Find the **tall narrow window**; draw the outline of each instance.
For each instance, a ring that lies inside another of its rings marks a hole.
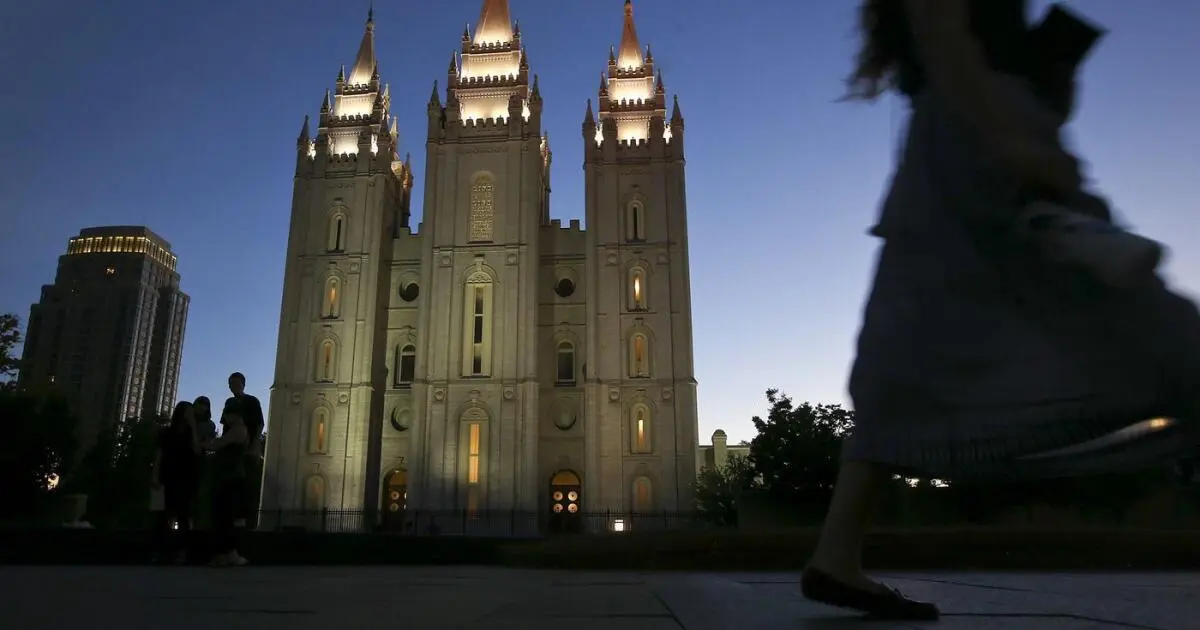
[[[473,517],[477,510],[480,496],[481,476],[481,459],[482,423],[472,422],[467,425],[466,473],[467,497],[467,513]]]
[[[640,201],[633,201],[629,203],[627,211],[627,240],[634,242],[646,241],[645,230],[645,218],[644,207]]]
[[[337,211],[330,219],[328,230],[327,251],[332,252],[341,252],[345,250],[346,226],[346,216],[342,213]]]
[[[340,313],[340,301],[341,293],[340,281],[336,276],[332,276],[326,279],[323,295],[322,317],[328,319],[336,319]]]
[[[470,213],[468,242],[489,242],[493,240],[495,204],[495,189],[493,181],[490,176],[482,175],[475,179],[472,185],[470,199]]]
[[[329,426],[329,414],[327,409],[323,407],[319,407],[314,412],[311,420],[311,424],[309,436],[309,454],[327,454],[327,447]]]
[[[650,376],[649,357],[650,350],[648,338],[642,333],[635,333],[630,337],[629,348],[629,376],[632,378],[644,378]]]
[[[312,475],[307,478],[305,485],[304,502],[304,509],[312,511],[322,510],[326,507],[325,492],[325,479],[319,475]]]
[[[643,513],[650,512],[653,508],[652,483],[648,478],[643,476],[635,479],[633,483],[632,492],[632,506],[634,512]]]
[[[464,341],[463,372],[464,376],[489,376],[491,371],[492,309],[493,286],[489,277],[483,273],[476,273],[469,278],[465,286],[464,305]]]
[[[402,346],[397,346],[395,361],[395,379],[394,384],[399,387],[404,387],[411,386],[415,377],[415,346],[409,344]]]
[[[651,418],[649,408],[643,404],[637,404],[631,410],[630,424],[631,434],[631,452],[635,454],[648,454],[652,452],[652,433]]]
[[[639,267],[634,267],[629,274],[629,309],[633,311],[642,311],[647,310],[647,297],[646,274],[644,270]]]
[[[557,351],[557,365],[556,382],[559,384],[575,384],[575,350],[573,344],[567,341],[563,341],[558,344]]]
[[[318,344],[317,361],[316,380],[320,382],[334,382],[336,373],[336,344],[331,340],[327,339]]]

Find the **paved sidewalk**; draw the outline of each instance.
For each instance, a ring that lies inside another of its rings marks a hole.
[[[112,627],[124,630],[261,629],[276,624],[289,630],[330,630],[372,628],[535,630],[541,629],[722,630],[868,628],[872,630],[931,627],[953,630],[1117,630],[1123,628],[1159,630],[1195,630],[1200,627],[1200,574],[905,574],[890,581],[912,595],[938,600],[947,616],[941,622],[928,624],[865,623],[851,614],[805,602],[797,594],[796,575],[768,574],[601,573],[521,570],[484,567],[251,567],[231,569],[187,567],[0,567],[0,604],[5,628],[28,630]]]

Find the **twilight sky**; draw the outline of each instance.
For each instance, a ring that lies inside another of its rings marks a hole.
[[[191,303],[179,396],[225,396],[225,375],[239,369],[265,403],[273,372],[296,140],[304,115],[315,115],[341,64],[352,64],[369,1],[195,2],[61,0],[5,3],[0,9],[0,65],[10,85],[0,103],[0,143],[7,155],[0,170],[4,226],[0,250],[0,311],[26,315],[42,284],[51,282],[68,238],[87,225],[144,224],[171,242]],[[852,1],[639,0],[635,13],[642,44],[650,44],[670,95],[678,94],[687,125],[689,219],[701,441],[721,426],[733,441],[752,438],[751,416],[765,411],[764,389],[777,386],[801,401],[845,402],[845,380],[877,242],[865,235],[886,182],[905,107],[893,98],[872,106],[836,103],[855,45]],[[1194,246],[1200,157],[1200,80],[1193,61],[1200,58],[1200,4],[1192,0],[1079,0],[1067,3],[1113,30],[1087,65],[1075,138],[1098,183],[1135,227],[1174,246],[1167,272],[1184,289],[1200,288],[1200,250]],[[552,216],[563,219],[583,217],[581,120],[621,29],[622,0],[510,0],[545,101],[544,121],[554,148]],[[400,122],[402,152],[411,151],[416,169],[415,221],[420,211],[426,102],[434,79],[441,79],[466,22],[476,21],[482,0],[378,1],[375,5],[379,62]]]

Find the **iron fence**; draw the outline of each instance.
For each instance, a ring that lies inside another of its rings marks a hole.
[[[360,509],[284,510],[259,510],[256,527],[260,531],[327,533],[382,533],[391,535],[532,538],[549,534],[642,532],[690,530],[715,527],[700,514],[691,512],[579,512],[572,514],[555,514],[516,510],[408,510],[397,513]]]

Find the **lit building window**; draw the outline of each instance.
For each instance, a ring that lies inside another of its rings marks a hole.
[[[631,409],[630,416],[631,451],[635,454],[650,454],[652,450],[652,432],[650,411],[646,405],[638,404]]]

